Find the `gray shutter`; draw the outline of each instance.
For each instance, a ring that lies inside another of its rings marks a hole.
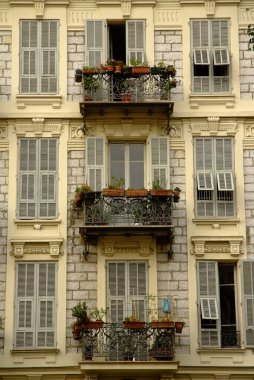
[[[56,305],[56,264],[51,262],[50,263],[46,262],[47,263],[38,263],[38,296],[37,303],[38,301],[37,310],[38,311],[37,318],[37,347],[55,347],[55,327]]]
[[[36,205],[37,201],[37,193],[36,189],[37,183],[37,179],[36,175],[37,169],[37,141],[32,139],[21,139],[19,146],[19,201],[18,214],[20,218],[35,218],[37,213],[37,209]]]
[[[40,146],[40,165],[39,172],[40,174],[39,178],[40,182],[39,201],[39,217],[44,218],[52,218],[56,217],[56,197],[57,175],[57,139],[43,139],[39,140]]]
[[[209,28],[208,30],[209,25],[208,20],[193,20],[191,26],[192,24],[192,42],[193,48],[202,47],[208,47],[209,45]]]
[[[146,268],[146,262],[128,262],[129,284],[129,291],[128,289],[129,297],[129,305],[128,309],[131,310],[131,313],[136,315],[141,320],[146,320],[145,309],[145,298],[147,294]]]
[[[105,49],[104,42],[105,38],[104,37],[104,20],[86,20],[85,31],[86,56],[86,65],[90,67],[96,67],[103,63],[104,57],[105,56],[104,49]]]
[[[110,308],[110,312],[111,322],[122,322],[127,315],[126,304],[127,306],[126,297],[126,271],[125,262],[109,262],[107,266],[107,304]]]
[[[228,20],[211,20],[212,26],[212,45],[215,47],[228,47],[228,37],[229,33]]]
[[[131,59],[138,60],[142,62],[146,61],[145,60],[145,21],[143,20],[127,20],[126,23],[126,57],[127,63],[131,63],[130,62]]]
[[[101,191],[104,184],[104,143],[105,143],[103,138],[95,137],[87,137],[86,142],[86,151],[87,173],[87,181],[90,187],[95,191]]]
[[[198,48],[194,49],[194,64],[199,65],[208,65],[210,64],[210,60],[208,48],[204,49],[196,49]]]
[[[196,170],[206,170],[211,171],[213,167],[213,160],[212,143],[212,139],[210,138],[198,138],[195,140],[196,156]]]
[[[41,92],[46,93],[57,93],[57,55],[58,25],[57,21],[42,21],[41,26],[41,87]]]
[[[212,173],[211,171],[197,171],[197,186],[198,190],[214,190],[214,187]]]
[[[38,39],[38,21],[20,21],[20,35],[21,49],[20,70],[21,74],[20,79],[21,80],[20,87],[20,93],[38,93],[38,56],[39,52]]]
[[[243,283],[244,303],[245,328],[245,341],[246,347],[254,347],[254,261],[247,260],[242,262],[242,279]]]
[[[199,293],[200,313],[201,311],[201,303],[206,304],[210,303],[209,312],[214,314],[212,319],[218,319],[218,311],[216,315],[216,310],[218,310],[218,281],[217,262],[207,261],[201,261],[197,263],[198,265],[198,287]],[[201,327],[201,320],[200,322],[200,330],[201,346],[218,347],[219,345],[219,335],[218,322],[216,323],[217,329],[205,329]],[[205,316],[208,317],[207,313]],[[201,319],[201,315],[199,314],[199,315]],[[214,305],[217,304],[217,307]]]
[[[157,179],[159,179],[160,183],[163,188],[167,188],[170,184],[169,175],[169,158],[168,137],[152,137],[151,140],[151,168],[152,172],[151,174],[152,182]]]
[[[36,292],[35,287],[35,265],[32,263],[17,263],[16,280],[16,287],[15,318],[16,322],[15,335],[15,348],[31,348],[35,346],[35,296]]]

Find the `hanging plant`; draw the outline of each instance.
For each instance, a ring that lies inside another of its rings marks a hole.
[[[254,50],[254,25],[250,25],[252,24],[248,25],[248,30],[247,30],[249,37],[250,37],[248,42],[249,46],[249,50]]]

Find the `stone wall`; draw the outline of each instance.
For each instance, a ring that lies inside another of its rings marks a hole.
[[[70,101],[82,101],[82,87],[80,83],[75,83],[74,76],[76,68],[81,68],[84,66],[85,58],[85,37],[84,32],[77,31],[75,32],[68,32],[68,36],[67,40],[68,45],[67,48],[68,56],[67,71],[68,69],[67,76],[67,99]]]
[[[249,38],[247,30],[240,30],[239,35],[239,56],[240,60],[239,64],[240,74],[240,98],[248,100],[254,99],[254,50],[248,50],[249,47],[248,42]]]
[[[0,31],[0,101],[4,102],[5,101],[10,101],[11,97],[11,32],[9,31],[2,31],[4,30]]]
[[[248,259],[254,259],[254,150],[246,149],[244,152],[244,186],[245,202],[246,224],[247,251]]]
[[[182,37],[182,31],[155,31],[154,40],[154,54],[155,64],[163,60],[166,64],[170,64],[174,65],[177,71],[176,75],[176,79],[181,81],[181,84],[171,91],[173,101],[174,100],[183,100],[183,89],[182,85],[183,73],[183,60]]]
[[[4,313],[5,307],[5,301],[6,281],[6,277],[7,247],[7,227],[8,217],[7,213],[8,199],[8,175],[9,159],[9,155],[7,151],[0,151],[0,316],[5,317]],[[4,342],[3,338],[3,334],[0,330],[0,354],[3,354]]]

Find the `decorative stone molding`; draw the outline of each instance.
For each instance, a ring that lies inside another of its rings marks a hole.
[[[130,17],[131,9],[131,0],[121,0],[121,7],[123,19],[124,18]]]
[[[0,151],[8,150],[9,149],[9,145],[7,129],[7,125],[5,124],[0,124]]]
[[[244,124],[244,132],[245,136],[244,140],[243,145],[245,149],[253,149],[254,147],[254,120],[249,120],[245,123]]]
[[[205,3],[205,8],[207,17],[213,17],[215,12],[215,0],[206,0]]]
[[[83,30],[84,28],[84,23],[86,19],[93,19],[95,18],[95,14],[94,10],[89,9],[86,1],[86,8],[84,9],[80,7],[70,8],[67,11],[67,18],[68,28],[70,28],[70,30]]]
[[[34,118],[31,120],[24,120],[26,121],[20,120],[16,121],[15,126],[16,133],[17,137],[36,137],[45,136],[45,135],[49,137],[58,137],[61,135],[63,127],[62,126],[61,121],[56,122],[58,121],[50,122],[52,121],[47,121],[46,122],[44,118]]]
[[[98,375],[96,374],[91,374],[93,375],[89,374],[85,374],[85,376],[84,380],[98,380]]]
[[[106,124],[103,125],[103,132],[104,132],[106,136],[121,136],[125,137],[134,136],[142,136],[146,137],[149,135],[151,128],[151,124],[143,124],[145,123],[139,124],[133,123],[132,119],[122,119],[122,125],[117,124],[113,125],[112,123]]]
[[[168,8],[159,8],[154,10],[154,25],[155,29],[159,29],[159,27],[163,27],[163,29],[171,29],[176,27],[176,26],[180,29],[182,29],[182,13],[180,9],[181,8],[176,8],[174,3],[174,7],[172,9],[169,4]]]
[[[208,117],[206,122],[200,122],[192,121],[190,125],[190,131],[194,137],[195,136],[203,135],[205,134],[211,136],[216,136],[220,134],[231,136],[235,136],[238,131],[238,126],[237,122],[229,121],[221,121],[219,117]]]
[[[142,257],[148,257],[154,253],[153,244],[152,239],[145,239],[143,238],[139,240],[130,238],[126,239],[121,239],[117,240],[108,238],[104,238],[102,242],[102,247],[101,254],[107,256],[112,257],[118,254],[122,254],[123,253],[129,255],[134,254],[138,254]]]
[[[68,150],[84,150],[85,148],[85,135],[83,129],[83,123],[77,122],[69,125],[69,135],[68,146]]]
[[[35,0],[34,3],[35,8],[35,12],[36,18],[42,18],[44,13],[44,1],[46,0]]]
[[[6,27],[10,27],[11,23],[10,18],[10,9],[8,9],[4,7],[0,9],[0,25],[1,27],[5,26]]]
[[[189,95],[189,103],[191,108],[196,109],[203,105],[207,106],[211,106],[224,105],[226,108],[231,109],[229,108],[234,108],[235,104],[235,96],[233,95],[226,96],[220,95],[212,95],[214,94],[208,95],[201,95],[203,96],[197,95],[193,94]]]
[[[61,246],[63,242],[63,238],[55,238],[51,237],[38,239],[33,239],[29,238],[25,238],[19,239],[20,238],[11,239],[11,243],[13,248],[10,254],[14,256],[17,259],[23,258],[24,254],[38,254],[49,255],[54,258],[59,258],[60,255],[63,255],[63,251],[61,250]]]
[[[161,374],[160,379],[161,380],[174,380],[174,374],[172,373],[168,373],[170,374]]]
[[[239,9],[239,23],[240,25],[245,27],[246,28],[248,24],[253,24],[254,22],[254,6],[250,7],[249,8],[246,4],[245,6],[242,5]]]
[[[204,256],[207,254],[228,254],[229,256],[238,257],[244,253],[240,247],[243,242],[243,237],[241,236],[237,237],[217,236],[214,237],[210,236],[205,237],[192,237],[191,239],[193,246],[194,244],[194,249],[191,250],[191,254],[197,256],[197,257]]]
[[[53,96],[47,95],[16,95],[16,100],[17,108],[20,109],[24,109],[28,106],[50,106],[54,109],[60,109],[61,107],[62,100],[62,96],[58,95]]]
[[[215,380],[229,380],[230,376],[229,374],[215,374]]]

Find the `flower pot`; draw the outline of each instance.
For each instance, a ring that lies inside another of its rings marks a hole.
[[[146,189],[134,189],[132,190],[126,190],[126,197],[130,198],[133,197],[133,198],[136,197],[147,197],[148,193],[148,190]]]
[[[82,328],[87,329],[98,329],[103,328],[104,324],[104,321],[102,320],[99,320],[95,321],[91,321],[82,323]]]
[[[175,322],[175,327],[176,333],[182,333],[183,326],[183,322]]]
[[[109,197],[124,197],[125,195],[125,190],[123,189],[103,189],[102,194],[104,195],[102,196]]]
[[[151,327],[154,329],[162,329],[173,328],[175,327],[175,323],[172,321],[154,321],[152,322],[151,323]]]
[[[132,69],[132,74],[140,75],[149,74],[150,72],[150,68],[145,66],[133,66]]]
[[[72,331],[72,333],[74,340],[80,340],[82,335],[82,329],[81,324],[77,323],[76,322],[73,326]]]
[[[150,193],[152,196],[161,197],[169,197],[173,195],[173,192],[170,188],[169,190],[163,189],[152,189],[151,188]]]
[[[131,95],[127,94],[121,94],[121,101],[124,102],[130,102],[131,100]]]

